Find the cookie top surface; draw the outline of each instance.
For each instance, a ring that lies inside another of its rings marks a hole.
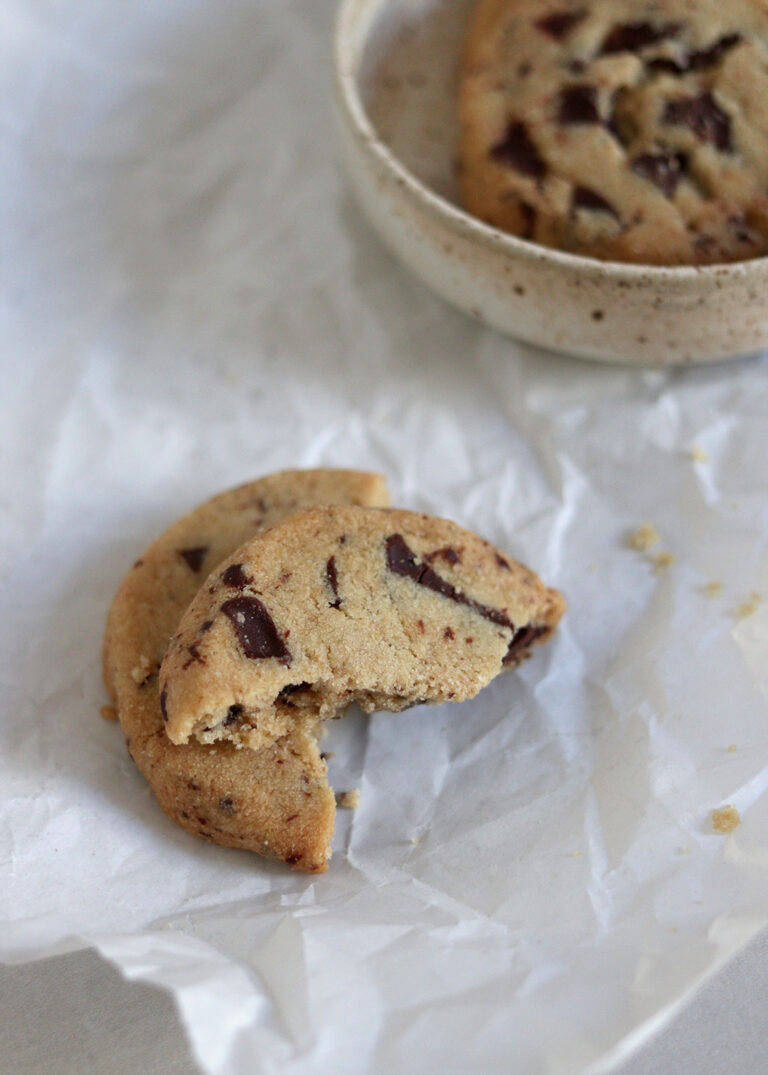
[[[110,609],[104,643],[104,677],[116,707],[130,754],[148,780],[163,809],[188,831],[225,845],[250,849],[310,871],[325,870],[335,814],[334,801],[315,736],[295,727],[287,737],[263,750],[246,754],[227,744],[174,746],[165,734],[158,690],[158,672],[162,658],[182,615],[209,571],[262,528],[271,526],[296,509],[317,503],[388,504],[385,481],[376,474],[324,469],[275,473],[214,497],[171,526],[141,556],[120,586]]]
[[[661,265],[709,264],[753,258],[768,253],[768,2],[759,0],[480,0],[469,29],[460,86],[460,177],[463,199],[470,212],[500,228],[551,247],[598,258]]]
[[[549,635],[563,612],[563,599],[529,571],[477,536],[447,520],[391,509],[333,507],[302,510],[243,546],[210,576],[183,618],[163,662],[159,680],[168,736],[178,744],[195,737],[208,743],[226,739],[256,749],[296,728],[309,729],[317,720],[337,716],[353,701],[366,710],[399,710],[424,702],[460,701],[472,697],[496,675]]]

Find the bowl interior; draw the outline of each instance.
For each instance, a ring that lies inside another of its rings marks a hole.
[[[457,116],[456,111],[459,68],[465,24],[475,0],[388,0],[374,12],[357,72],[357,87],[366,113],[378,137],[399,161],[415,178],[456,207],[461,208],[456,177]]]

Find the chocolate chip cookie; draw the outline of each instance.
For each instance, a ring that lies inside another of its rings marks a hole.
[[[180,618],[209,572],[258,531],[275,523],[294,510],[314,504],[386,505],[390,501],[382,477],[347,470],[288,471],[266,477],[213,498],[173,525],[143,553],[121,585],[109,613],[104,645],[104,676],[133,759],[150,784],[163,810],[187,831],[222,845],[249,849],[310,872],[326,870],[335,816],[334,798],[313,729],[294,726],[285,736],[256,752],[239,751],[231,744],[175,746],[165,734],[158,683],[159,665]]]
[[[523,238],[574,253],[618,261],[665,265],[699,265],[748,259],[768,253],[768,4],[763,0],[480,0],[469,29],[460,86],[460,183],[466,208],[481,219]]]
[[[380,709],[399,711],[418,704],[466,700],[550,636],[565,607],[560,593],[545,586],[537,576],[482,539],[449,521],[405,511],[356,507],[322,507],[297,512],[244,545],[210,575],[181,620],[160,670],[160,699],[168,736],[175,744],[228,742],[261,750],[294,731],[310,736],[319,721],[339,716],[353,701],[369,712]]]

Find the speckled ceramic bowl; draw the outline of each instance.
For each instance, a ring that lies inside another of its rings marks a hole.
[[[555,351],[624,364],[655,365],[693,364],[752,354],[768,345],[768,258],[705,268],[664,268],[626,265],[566,254],[510,236],[474,218],[460,208],[455,180],[455,109],[457,74],[464,25],[471,0],[343,0],[338,16],[335,47],[337,93],[345,164],[362,208],[382,239],[408,267],[447,301],[505,334]]]

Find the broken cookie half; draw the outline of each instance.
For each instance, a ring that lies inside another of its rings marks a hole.
[[[563,599],[523,568],[475,536],[445,521],[386,509],[388,494],[382,478],[357,471],[284,471],[217,496],[169,528],[137,561],[118,591],[109,614],[104,649],[104,676],[132,758],[147,778],[163,810],[189,832],[225,846],[247,849],[310,873],[327,870],[336,806],[318,743],[324,719],[341,714],[353,699],[369,710],[470,697],[503,668],[517,663],[533,643],[546,639],[562,613]]]
[[[309,734],[323,721],[341,715],[352,702],[364,709],[398,711],[420,704],[467,700],[550,635],[564,611],[564,600],[533,573],[475,535],[446,520],[405,511],[339,506],[299,511],[241,547],[210,576],[183,617],[161,666],[160,691],[167,735],[175,744],[226,742],[259,750],[297,729]]]
[[[221,845],[249,850],[309,872],[326,870],[335,818],[334,798],[316,736],[298,727],[259,751],[238,751],[231,743],[174,745],[165,734],[158,683],[160,662],[181,617],[208,574],[245,541],[297,509],[318,504],[387,505],[389,498],[384,479],[374,474],[343,470],[317,469],[279,472],[217,495],[175,523],[144,551],[123,580],[109,611],[103,649],[104,678],[122,728],[128,752],[149,783],[162,809],[187,832]]]

